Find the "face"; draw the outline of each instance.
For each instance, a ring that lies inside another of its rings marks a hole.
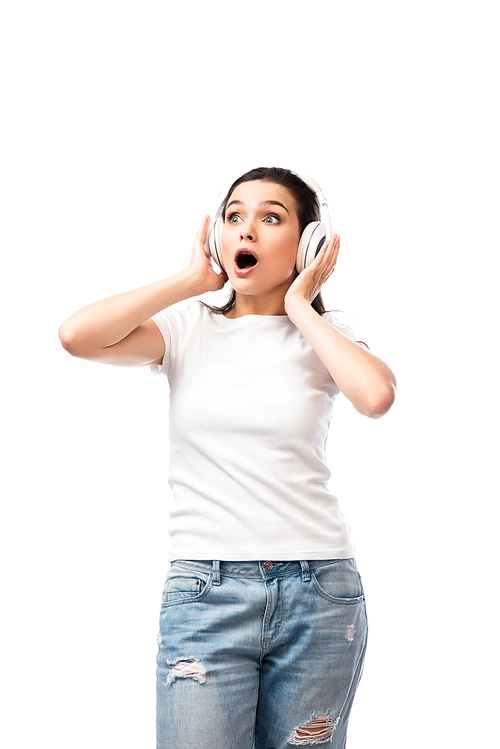
[[[235,291],[244,294],[257,294],[286,291],[296,274],[295,267],[297,249],[300,237],[299,223],[296,211],[294,198],[288,190],[279,184],[262,181],[241,183],[233,192],[226,207],[226,213],[221,242],[223,262],[230,281]]]

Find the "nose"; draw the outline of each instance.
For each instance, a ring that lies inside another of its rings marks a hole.
[[[257,228],[256,224],[258,220],[252,212],[250,212],[245,216],[243,216],[239,224],[240,241],[246,240],[251,241],[256,239]]]
[[[254,236],[254,233],[250,222],[246,222],[246,223],[241,225],[240,232],[240,237],[243,241],[243,239],[253,240]]]

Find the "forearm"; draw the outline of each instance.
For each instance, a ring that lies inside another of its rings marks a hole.
[[[372,418],[378,418],[387,412],[394,401],[396,384],[394,375],[387,365],[364,347],[349,339],[333,327],[325,320],[304,300],[287,305],[287,314],[311,345],[327,369],[341,391],[352,403],[359,412]]]
[[[75,352],[95,351],[111,346],[122,340],[140,325],[161,310],[175,303],[194,296],[198,293],[195,276],[188,268],[165,279],[140,288],[113,296],[92,304],[76,312],[62,324],[59,332],[60,338],[66,348]]]

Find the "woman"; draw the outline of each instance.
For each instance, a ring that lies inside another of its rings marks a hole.
[[[157,672],[157,732],[159,749],[281,749],[288,746],[328,743],[344,748],[350,708],[362,672],[367,630],[364,596],[347,525],[327,484],[329,473],[323,458],[333,399],[341,390],[360,413],[377,419],[393,404],[396,382],[391,370],[331,314],[325,312],[319,291],[336,266],[340,238],[334,234],[296,269],[297,249],[320,213],[316,187],[289,170],[261,168],[247,173],[233,184],[224,200],[210,246],[225,271],[217,275],[205,250],[209,218],[205,218],[197,233],[189,267],[162,281],[98,302],[76,313],[60,327],[61,344],[73,355],[115,365],[134,366],[149,365],[168,376],[171,390],[170,417],[171,464],[169,481],[173,491],[169,558],[171,565],[163,593]],[[229,278],[233,290],[229,302],[219,309],[194,301],[185,309],[168,309],[175,303],[222,287]]]

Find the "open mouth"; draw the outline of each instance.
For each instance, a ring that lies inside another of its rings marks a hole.
[[[235,259],[235,270],[247,271],[253,268],[258,262],[257,256],[251,250],[245,249],[241,249],[237,251]]]

